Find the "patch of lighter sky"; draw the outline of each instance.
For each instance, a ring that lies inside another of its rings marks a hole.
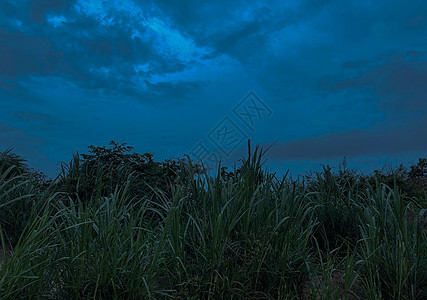
[[[51,24],[56,28],[57,27],[63,26],[67,21],[67,20],[64,16],[60,15],[56,16],[50,16],[47,18],[47,22]]]
[[[153,34],[141,34],[141,31],[134,28],[132,38],[137,37],[143,39],[154,37],[157,43],[156,49],[159,53],[167,55],[172,55],[177,59],[184,62],[189,62],[201,60],[205,54],[209,54],[211,51],[205,47],[198,47],[192,39],[183,35],[179,30],[173,28],[171,24],[157,16],[149,16],[138,6],[132,0],[103,1],[98,0],[79,0],[74,7],[80,13],[94,18],[99,21],[102,26],[110,26],[118,24],[130,27],[137,25],[142,26],[145,30],[149,29]],[[133,19],[135,24],[130,24],[126,22],[121,22],[117,19],[121,18],[113,14],[118,13],[123,14],[127,17]]]

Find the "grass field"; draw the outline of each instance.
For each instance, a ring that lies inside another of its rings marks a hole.
[[[89,198],[84,200],[78,192],[88,179],[79,173],[68,181],[76,190],[71,191],[60,184],[73,172],[82,172],[76,159],[57,181],[41,184],[27,171],[17,172],[20,162],[7,166],[8,153],[0,154],[0,234],[1,240],[0,299],[427,299],[427,247],[425,214],[426,190],[411,198],[404,193],[396,177],[388,183],[373,177],[367,181],[350,172],[334,173],[327,168],[311,177],[298,181],[278,177],[262,169],[262,152],[257,148],[243,163],[238,172],[213,177],[201,172],[195,172],[190,163],[178,165],[179,174],[170,184],[168,191],[155,187],[146,196],[133,192],[133,185],[147,182],[147,178],[120,168],[113,173],[120,178],[107,194],[101,187],[107,179],[97,181]],[[89,176],[103,177],[107,171],[102,169]]]

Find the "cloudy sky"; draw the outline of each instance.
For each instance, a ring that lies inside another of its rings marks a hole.
[[[427,2],[423,0],[378,0],[222,1],[56,0],[11,1],[1,0],[0,5],[0,151],[9,148],[26,157],[32,166],[53,176],[58,170],[58,161],[68,161],[74,151],[85,152],[89,145],[107,145],[110,140],[129,143],[139,153],[152,152],[158,160],[189,154],[213,162],[218,158],[229,163],[244,156],[248,137],[255,144],[268,146],[274,143],[267,154],[269,168],[279,172],[289,169],[295,173],[318,168],[323,164],[337,164],[346,156],[349,165],[364,170],[381,167],[385,164],[410,163],[427,154]]]

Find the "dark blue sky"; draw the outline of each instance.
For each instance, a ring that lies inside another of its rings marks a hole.
[[[318,168],[323,163],[337,164],[345,155],[350,166],[368,170],[381,167],[386,163],[410,163],[427,154],[427,1],[360,0],[354,1],[203,1],[59,0],[15,1],[1,0],[0,5],[0,151],[13,146],[16,153],[26,156],[31,166],[53,175],[58,171],[57,161],[68,161],[74,151],[86,151],[88,145],[106,145],[111,140],[129,143],[138,152],[152,152],[160,160],[192,152],[201,155],[202,149],[209,158],[218,157],[229,162],[240,158],[246,151],[246,138],[250,138],[253,144],[269,145],[277,141],[268,154],[270,169],[281,172],[289,168],[295,173]]]

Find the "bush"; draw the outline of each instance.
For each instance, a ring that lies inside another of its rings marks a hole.
[[[3,223],[22,222],[22,229],[12,255],[6,258],[0,271],[0,299],[222,299],[336,299],[425,299],[427,276],[427,235],[421,223],[408,221],[411,203],[403,197],[401,184],[413,178],[423,178],[423,161],[402,176],[403,181],[393,179],[391,185],[381,182],[389,179],[378,174],[366,177],[344,168],[335,173],[328,167],[303,181],[280,178],[262,169],[262,150],[256,149],[231,173],[219,166],[220,173],[213,177],[192,165],[191,161],[176,160],[159,163],[152,160],[152,155],[129,153],[131,149],[124,144],[111,143],[111,148],[91,146],[89,155],[75,155],[53,188],[43,190],[32,181],[30,173],[10,175],[15,167],[0,170],[0,213]],[[7,235],[14,235],[9,227],[5,229]],[[421,207],[419,215],[425,214],[425,207]],[[156,187],[158,194],[149,185],[149,181]],[[29,211],[29,216],[15,213]]]
[[[126,185],[130,180],[129,191],[129,196],[139,198],[143,197],[148,198],[159,198],[158,195],[164,193],[170,196],[171,190],[171,186],[179,177],[181,166],[187,163],[183,160],[167,160],[163,162],[157,162],[153,160],[153,154],[149,153],[140,154],[131,152],[133,148],[125,144],[121,144],[111,141],[109,149],[105,146],[101,147],[89,146],[89,154],[85,154],[79,155],[77,152],[69,164],[63,164],[62,172],[57,184],[57,189],[69,193],[74,200],[78,199],[86,203],[97,196],[108,196],[115,192],[116,188]],[[199,166],[195,164],[194,169],[197,173],[201,171]]]

